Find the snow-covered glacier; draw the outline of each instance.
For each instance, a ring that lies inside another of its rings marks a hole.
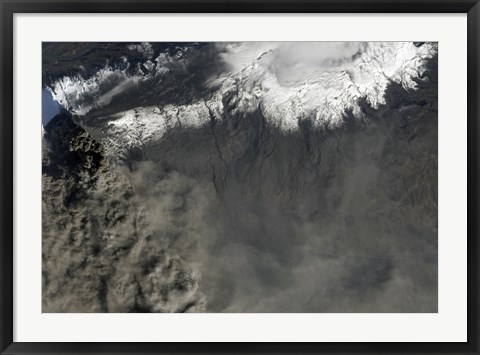
[[[426,62],[437,53],[437,43],[391,42],[316,42],[310,43],[243,42],[215,44],[227,68],[205,84],[209,93],[196,95],[191,102],[181,103],[165,100],[172,85],[192,85],[184,82],[189,74],[186,68],[192,49],[187,46],[176,51],[159,53],[157,58],[145,57],[143,62],[129,63],[126,58],[123,68],[106,65],[90,77],[85,77],[79,74],[57,78],[49,87],[55,100],[74,115],[81,117],[92,115],[110,116],[102,129],[106,137],[116,147],[134,146],[160,139],[169,129],[178,125],[186,127],[198,127],[213,120],[224,120],[231,116],[241,116],[259,109],[268,122],[286,131],[298,129],[300,120],[309,119],[317,126],[333,128],[341,125],[346,114],[352,114],[359,119],[364,118],[359,102],[363,98],[373,109],[385,104],[385,90],[392,81],[407,90],[416,90],[417,80],[422,80]],[[120,112],[110,113],[107,109],[112,100],[123,101],[132,100],[132,96],[140,98]],[[85,119],[87,130],[89,123]]]

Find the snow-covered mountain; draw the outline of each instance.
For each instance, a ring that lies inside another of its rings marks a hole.
[[[50,89],[56,101],[73,114],[78,116],[85,127],[94,126],[97,137],[100,130],[112,149],[137,146],[161,139],[168,130],[176,126],[197,127],[215,120],[222,120],[247,114],[259,110],[269,123],[286,131],[299,129],[299,121],[308,119],[316,126],[333,128],[340,126],[346,114],[352,114],[359,119],[364,119],[359,101],[364,100],[374,109],[385,103],[385,90],[391,82],[399,84],[406,90],[416,90],[417,80],[422,80],[426,61],[437,53],[437,43],[392,42],[344,43],[308,43],[286,44],[274,43],[237,43],[217,44],[221,59],[226,68],[204,84],[206,93],[194,95],[193,100],[169,99],[171,85],[185,86],[184,92],[192,92],[192,78],[196,73],[189,73],[188,66],[192,50],[189,46],[180,47],[175,51],[161,52],[153,59],[153,51],[148,45],[130,46],[130,50],[147,52],[142,61],[130,64],[124,56],[125,65],[121,68],[107,65],[88,78],[79,74],[60,77],[51,84]],[[120,102],[120,111],[111,112],[108,107],[112,100]],[[101,123],[89,120],[90,116],[103,118]]]

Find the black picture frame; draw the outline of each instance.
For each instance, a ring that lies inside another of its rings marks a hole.
[[[362,354],[371,353],[392,353],[479,354],[478,330],[479,304],[479,264],[478,221],[479,217],[478,200],[479,187],[478,170],[478,156],[480,81],[479,67],[480,27],[480,0],[350,0],[229,0],[122,0],[118,1],[102,0],[97,1],[87,0],[83,1],[51,0],[27,1],[0,0],[1,22],[1,74],[0,165],[0,225],[1,229],[0,248],[1,255],[0,268],[0,350],[2,354],[154,354],[195,354],[200,353],[223,354],[262,354],[289,353],[293,354],[322,353]],[[186,13],[194,13],[467,13],[468,71],[468,252],[468,342],[464,343],[316,343],[111,343],[104,342],[92,343],[25,343],[13,342],[13,240],[14,236],[13,215],[14,160],[13,143],[13,17],[15,13]]]

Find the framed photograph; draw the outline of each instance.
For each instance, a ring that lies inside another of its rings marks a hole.
[[[1,1],[1,167],[0,188],[1,262],[0,353],[5,354],[209,353],[214,354],[340,353],[345,354],[392,353],[478,354],[478,233],[479,5],[477,0],[413,1],[164,1]]]

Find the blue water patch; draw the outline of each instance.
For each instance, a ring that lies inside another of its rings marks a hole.
[[[46,126],[51,119],[57,115],[61,111],[61,107],[53,98],[51,94],[46,88],[42,89],[42,122],[43,126]]]

